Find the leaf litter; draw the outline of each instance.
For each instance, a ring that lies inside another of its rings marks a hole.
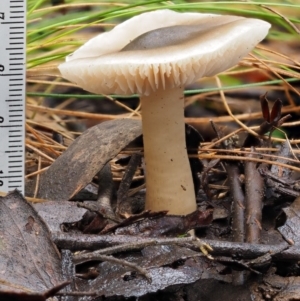
[[[90,226],[90,233],[99,233],[104,238],[106,233],[119,237],[128,237],[127,242],[119,242],[122,248],[114,254],[105,255],[105,247],[101,254],[96,250],[85,254],[84,260],[79,260],[80,255],[69,254],[72,270],[68,276],[73,282],[73,288],[91,295],[88,299],[93,300],[92,295],[110,298],[119,297],[140,297],[159,292],[170,293],[175,288],[186,287],[186,294],[191,296],[196,289],[191,283],[205,283],[206,279],[213,281],[221,281],[228,284],[244,279],[249,285],[241,294],[252,294],[264,298],[275,284],[268,280],[274,273],[274,259],[284,257],[283,252],[293,252],[293,248],[289,247],[281,238],[282,248],[272,254],[272,247],[263,251],[256,251],[249,257],[241,254],[235,260],[235,245],[228,242],[227,250],[220,248],[212,241],[214,260],[206,257],[195,246],[166,243],[162,245],[145,245],[140,247],[133,247],[137,242],[130,243],[130,238],[139,236],[143,239],[157,237],[157,241],[164,236],[175,237],[195,228],[213,239],[223,237],[230,240],[230,236],[214,232],[230,226],[226,221],[231,215],[224,214],[214,218],[212,213],[222,211],[222,206],[213,205],[211,198],[215,193],[209,183],[222,179],[222,173],[214,175],[211,171],[220,168],[220,160],[216,160],[207,170],[205,160],[201,160],[194,172],[202,174],[202,186],[207,181],[207,187],[202,192],[202,210],[194,212],[191,217],[169,216],[164,213],[152,213],[142,212],[134,215],[118,210],[120,203],[126,202],[135,171],[142,164],[140,160],[128,165],[128,173],[124,172],[124,183],[121,182],[119,194],[111,184],[97,191],[93,201],[83,201],[78,209],[69,200],[76,200],[80,188],[86,187],[97,173],[99,178],[112,176],[107,162],[113,158],[133,140],[141,134],[140,125],[133,127],[130,120],[104,122],[100,125],[102,129],[114,129],[110,132],[99,130],[102,139],[95,139],[91,161],[86,156],[77,169],[78,178],[70,178],[69,193],[55,194],[55,201],[36,205],[37,209],[47,222],[54,236],[62,229],[69,231],[70,239],[74,234],[78,243],[82,239],[82,247],[63,245],[59,238],[55,240],[62,250],[70,249],[75,250],[83,249],[90,250],[97,242],[88,244],[89,235],[81,234],[79,224],[84,221],[91,225],[91,221],[98,219],[97,226]],[[249,198],[248,202],[253,206],[253,198],[257,192],[263,198],[268,210],[274,210],[273,204],[285,190],[278,188],[278,182],[281,186],[288,185],[291,174],[287,167],[283,177],[277,174],[282,170],[274,164],[270,167],[266,165],[257,166],[246,161],[244,166],[249,165],[249,172],[245,174],[245,184],[251,178],[258,183],[267,185],[267,193],[257,190],[258,184],[249,184],[248,190],[241,184],[239,193]],[[245,211],[249,223],[244,230],[238,230],[237,239],[243,238],[239,241],[259,242],[265,234],[264,227],[268,227],[263,219],[259,221],[255,215],[252,222],[248,219],[251,212],[262,213],[262,203],[258,204],[257,210],[244,203],[250,211]],[[262,108],[266,120],[259,130],[265,132],[271,130],[281,120],[280,105],[276,104],[270,114],[266,99],[262,98]],[[291,207],[291,211],[284,209],[287,216],[285,224],[279,229],[286,241],[291,242],[295,240],[298,221],[291,219],[296,217],[295,208]],[[75,154],[79,150],[86,149],[87,142],[78,138],[75,143],[73,151],[66,150],[62,156],[64,160],[58,167],[65,169],[67,173],[78,158]],[[59,170],[54,164],[52,173],[52,165],[41,179],[41,183],[52,183]],[[286,159],[278,159],[280,163],[288,164],[292,154],[286,151],[290,146],[284,143],[279,151]],[[283,274],[276,276],[276,285],[282,289],[286,284],[283,269],[277,262],[277,270]],[[119,127],[134,128],[127,138],[120,142]],[[247,280],[249,273],[263,275],[264,271],[269,272],[258,282]],[[258,138],[252,139],[249,134],[245,141],[260,148],[263,142]],[[274,230],[270,228],[267,243],[271,243],[274,235],[274,242],[278,236]],[[261,157],[253,147],[251,152],[247,155],[249,160]],[[119,217],[118,222],[107,215],[107,206]],[[232,175],[232,180],[240,177],[242,169],[238,168]],[[233,162],[225,161],[230,171],[235,166]],[[237,187],[237,181],[229,182],[234,192]],[[222,144],[228,150],[234,149],[234,144]],[[103,150],[102,142],[105,146],[105,155],[96,158]],[[218,137],[222,140],[222,133],[215,127]],[[106,222],[99,229],[99,218]],[[278,290],[273,290],[273,296],[276,301]],[[194,144],[190,141],[191,145],[199,144],[200,138],[192,138],[197,140]],[[82,175],[81,170],[89,170],[88,175]],[[297,187],[297,180],[293,180],[293,187]],[[290,289],[294,292],[296,281]],[[109,204],[104,200],[109,195]],[[62,224],[70,227],[60,228]],[[29,219],[28,227],[33,223]],[[50,188],[55,192],[55,185]],[[112,139],[104,137],[113,135]],[[117,241],[111,245],[118,246]],[[87,135],[89,140],[94,136]],[[290,287],[286,288],[286,296]],[[68,294],[72,294],[69,287]],[[69,296],[70,300],[76,296]],[[115,145],[118,141],[117,151]],[[211,223],[213,227],[207,228]],[[259,132],[259,137],[264,133]],[[57,209],[62,214],[57,214]],[[113,183],[110,179],[107,183]]]
[[[148,245],[138,248],[138,243],[153,239],[135,231],[134,236],[115,234],[120,230],[159,220],[159,214],[155,216],[139,215],[142,210],[139,200],[143,197],[144,184],[138,178],[143,178],[143,174],[135,175],[128,182],[124,181],[123,190],[116,189],[120,196],[116,197],[113,190],[110,196],[111,208],[117,212],[115,205],[121,199],[122,207],[120,221],[113,220],[105,209],[106,195],[92,208],[87,206],[81,226],[76,222],[83,214],[74,214],[74,218],[59,218],[58,223],[64,222],[64,230],[69,232],[56,232],[61,226],[51,226],[53,240],[61,249],[62,257],[70,248],[73,252],[85,250],[81,255],[99,251],[147,269],[153,283],[157,283],[155,278],[160,279],[160,273],[168,273],[155,288],[141,273],[128,267],[101,260],[76,264],[77,256],[70,253],[67,257],[73,266],[69,271],[74,284],[77,280],[88,299],[88,290],[93,297],[103,295],[105,300],[125,300],[121,297],[139,296],[138,300],[239,300],[294,300],[299,298],[299,259],[298,236],[299,222],[298,218],[299,172],[298,148],[291,148],[300,141],[271,137],[271,132],[283,124],[286,128],[298,125],[297,114],[297,82],[293,88],[287,81],[283,85],[264,86],[263,90],[269,90],[270,99],[278,99],[278,95],[284,95],[284,101],[291,104],[282,108],[281,100],[275,100],[271,111],[265,95],[261,99],[261,112],[249,112],[244,99],[240,99],[241,94],[234,91],[231,95],[234,102],[238,103],[244,114],[227,116],[218,116],[211,118],[218,122],[243,120],[252,121],[262,115],[264,119],[259,127],[243,127],[250,134],[245,137],[240,129],[234,130],[229,126],[229,131],[215,124],[216,140],[210,139],[198,149],[199,142],[189,145],[191,166],[193,173],[200,211],[211,210],[213,214],[210,226],[205,225],[198,227],[196,234],[213,247],[214,261],[199,254],[199,244],[195,245],[182,239],[182,244],[175,244],[165,241],[162,246]],[[241,62],[241,66],[246,66],[255,69],[254,76],[261,75],[270,80],[278,73],[281,77],[298,77],[298,62],[290,57],[285,57],[289,64],[283,63],[283,69],[277,61],[260,60],[253,56]],[[63,200],[90,200],[81,197],[76,189],[83,188],[98,173],[93,170],[86,180],[74,184]],[[112,171],[117,189],[120,179],[127,170],[116,171],[121,165],[112,164]],[[70,111],[34,106],[30,109],[48,111],[52,114],[69,115]],[[195,127],[209,123],[209,118],[187,118]],[[174,273],[178,270],[190,273],[191,284],[180,282],[180,273]],[[281,120],[281,112],[291,113],[294,121],[288,124],[285,119]],[[249,76],[253,72],[229,70],[228,74],[236,72],[239,78]],[[209,92],[195,95],[201,101],[211,96]],[[123,153],[131,157],[137,150],[127,148]],[[260,90],[254,87],[250,96],[263,94]],[[91,118],[106,119],[102,114],[90,114]],[[110,233],[106,235],[80,234],[81,227],[85,233]],[[129,191],[131,181],[141,185]],[[111,253],[106,249],[120,247],[121,251]],[[83,170],[88,170],[92,168],[87,160]],[[78,112],[71,116],[85,117],[84,113]],[[155,241],[162,242],[164,238],[157,236]],[[172,285],[172,272],[177,285]],[[68,207],[60,207],[60,211],[68,211]],[[89,227],[97,219],[97,227]],[[84,205],[91,205],[92,201],[84,201]],[[268,55],[272,52],[261,46]],[[263,74],[257,74],[259,69],[264,70]],[[226,99],[221,94],[221,100],[226,103]],[[97,176],[93,184],[98,184]],[[195,269],[188,271],[190,265]],[[76,290],[76,286],[72,285],[72,290]],[[92,200],[97,200],[96,193]],[[141,165],[135,168],[142,170]],[[138,145],[138,153],[142,147]],[[104,165],[106,159],[98,167]],[[99,226],[100,222],[108,222]],[[169,222],[165,219],[164,226]],[[162,214],[160,218],[168,217]],[[180,217],[175,217],[181,222]]]
[[[0,299],[4,298],[18,300],[45,300],[56,293],[55,286],[59,290],[66,285],[65,280],[62,275],[60,256],[58,250],[52,241],[49,230],[43,221],[34,209],[22,196],[19,192],[16,191],[9,194],[5,197],[0,197],[0,229],[1,237],[0,260],[1,279],[0,280]],[[52,289],[51,293],[47,292]]]

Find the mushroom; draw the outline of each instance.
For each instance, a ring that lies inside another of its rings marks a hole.
[[[235,65],[246,55],[267,35],[270,25],[265,21],[234,16],[196,13],[179,13],[169,10],[158,10],[138,15],[118,25],[108,32],[103,33],[90,40],[69,56],[59,67],[62,76],[86,90],[97,94],[116,94],[129,95],[135,93],[139,94],[142,107],[142,120],[144,147],[144,154],[146,166],[146,208],[154,211],[167,210],[172,214],[187,214],[196,210],[196,201],[193,182],[185,142],[184,111],[184,87],[205,76],[213,76]]]

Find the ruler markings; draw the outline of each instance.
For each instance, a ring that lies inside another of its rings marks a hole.
[[[25,22],[21,21],[16,21],[18,22],[14,21],[10,21],[12,22],[1,22],[0,24],[22,24]]]
[[[8,150],[4,152],[7,153],[19,153],[23,151],[9,150]]]
[[[0,92],[0,136],[1,140],[0,147],[0,190],[6,192],[12,189],[17,188],[24,192],[24,144],[25,139],[24,135],[25,127],[25,54],[26,12],[26,0],[0,0]]]

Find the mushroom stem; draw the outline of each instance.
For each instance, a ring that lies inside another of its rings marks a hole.
[[[148,96],[141,96],[143,133],[144,145],[144,152],[146,167],[146,209],[155,211],[168,210],[170,214],[187,214],[196,210],[196,202],[193,181],[189,162],[186,147],[184,120],[184,102],[183,87],[164,90],[162,89],[154,92]]]

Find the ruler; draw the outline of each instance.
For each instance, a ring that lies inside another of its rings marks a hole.
[[[25,37],[26,33],[26,0],[0,0],[0,191],[7,192],[17,189],[24,194],[24,178],[25,146],[25,86],[26,88],[25,76],[26,72],[25,67],[26,41]]]

